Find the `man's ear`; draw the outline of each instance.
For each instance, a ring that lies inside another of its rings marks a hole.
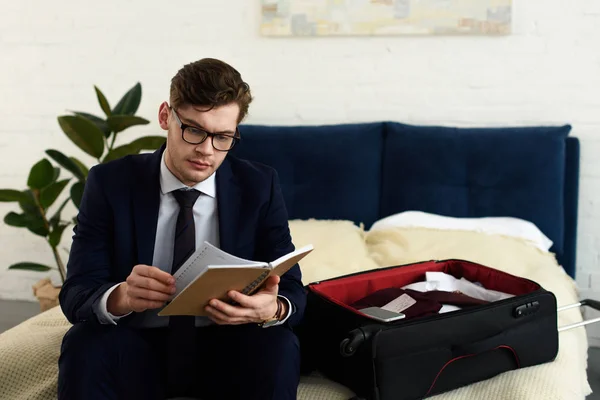
[[[165,101],[160,105],[158,115],[158,119],[160,127],[164,130],[168,130],[168,125],[170,113],[170,108],[167,102]]]

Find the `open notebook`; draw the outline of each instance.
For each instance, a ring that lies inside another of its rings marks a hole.
[[[181,315],[206,316],[205,308],[211,299],[216,298],[227,302],[231,300],[227,294],[230,290],[235,290],[247,295],[251,294],[258,289],[269,276],[274,275],[281,276],[313,250],[313,245],[303,247],[285,255],[270,263],[253,261],[237,257],[223,251],[207,242],[205,243],[191,255],[177,271],[174,275],[177,290],[173,299],[157,314],[161,316]]]

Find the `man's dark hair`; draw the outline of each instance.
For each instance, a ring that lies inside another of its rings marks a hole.
[[[206,58],[186,65],[178,71],[171,81],[170,96],[170,103],[173,108],[177,108],[183,105],[188,105],[204,107],[208,110],[234,102],[239,105],[240,110],[237,123],[241,122],[247,114],[252,97],[248,84],[243,81],[239,72],[231,66],[221,60]]]

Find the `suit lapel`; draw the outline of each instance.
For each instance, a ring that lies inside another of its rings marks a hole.
[[[138,262],[141,264],[152,265],[160,202],[160,164],[165,146],[164,145],[148,157],[144,158],[137,166],[135,186],[133,196],[134,224],[135,224]]]
[[[230,163],[226,158],[218,170],[216,174],[217,202],[218,206],[219,232],[220,248],[224,251],[233,254],[235,253],[236,240],[236,236],[238,225],[240,206],[240,191],[232,172]]]

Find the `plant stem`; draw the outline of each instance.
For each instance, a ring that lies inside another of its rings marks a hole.
[[[35,202],[41,215],[45,225],[45,227],[49,232],[50,228],[50,225],[46,217],[46,213],[44,208],[41,205],[39,197],[40,195],[40,191],[36,189],[33,190],[34,198]]]
[[[64,283],[66,275],[66,271],[63,263],[57,250],[54,246],[50,245],[48,237],[46,240],[50,246],[52,250],[55,260],[57,264],[59,273],[61,277],[62,282]],[[37,206],[39,210],[45,225],[46,229],[50,232],[50,224],[46,216],[46,211],[41,205],[39,198],[39,190],[34,190],[34,198]]]
[[[58,266],[58,270],[60,274],[62,282],[63,283],[65,282],[66,276],[66,271],[62,260],[58,252],[56,247],[51,246],[55,260]]]
[[[112,138],[110,146],[108,150],[109,152],[113,149],[116,138],[116,132],[112,132],[111,135],[112,133]]]

